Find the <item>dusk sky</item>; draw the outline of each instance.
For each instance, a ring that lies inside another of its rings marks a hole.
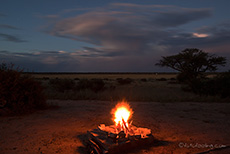
[[[172,69],[162,68],[154,65],[161,59],[161,56],[166,56],[176,54],[186,48],[199,48],[206,52],[227,58],[227,65],[219,70],[224,71],[230,70],[230,1],[228,0],[125,0],[41,0],[37,1],[27,0],[1,0],[0,11],[0,62],[12,63],[23,68],[27,71],[42,72],[156,72],[173,71]]]

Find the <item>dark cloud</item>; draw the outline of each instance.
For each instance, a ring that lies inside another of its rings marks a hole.
[[[9,52],[10,51],[4,50],[0,50],[0,54],[8,54]]]
[[[71,55],[71,53],[63,51],[46,51],[26,52],[13,52],[5,50],[1,50],[3,51],[0,51],[0,62],[12,63],[25,69],[25,70],[34,71],[39,71],[43,72],[44,71],[77,71],[78,69],[78,61],[76,56]]]
[[[89,47],[82,47],[85,49],[82,51],[78,51],[79,55],[79,56],[92,57],[111,57],[124,56],[124,52],[120,51],[122,52],[114,51],[100,50],[100,49]]]
[[[45,29],[47,33],[56,36],[89,43],[90,47],[84,46],[75,52],[66,55],[66,60],[70,56],[78,61],[78,69],[86,71],[158,71],[163,69],[153,66],[163,55],[169,55],[177,53],[185,48],[200,48],[205,50],[205,51],[214,53],[218,50],[213,51],[211,46],[217,45],[215,49],[219,49],[223,46],[228,46],[230,38],[229,37],[229,22],[215,25],[210,25],[203,27],[197,27],[188,31],[182,27],[193,22],[202,22],[203,19],[208,18],[212,16],[213,10],[209,8],[186,8],[170,5],[144,5],[125,3],[114,3],[104,7],[86,10],[70,18],[64,18],[52,23]],[[78,10],[72,9],[71,13]],[[221,51],[226,53],[226,49]]]
[[[82,54],[82,56],[94,57],[97,56],[112,56],[145,55],[154,50],[157,55],[157,49],[159,53],[164,49],[166,49],[170,40],[170,35],[173,35],[166,28],[173,28],[198,20],[205,18],[210,17],[212,10],[207,8],[201,9],[192,9],[182,8],[174,6],[152,5],[149,6],[145,5],[115,3],[110,5],[105,8],[98,8],[89,12],[78,15],[74,17],[61,20],[50,26],[47,32],[52,35],[90,43],[97,46],[86,50],[93,52],[92,55],[88,54]]]
[[[28,42],[26,41],[21,39],[16,36],[8,34],[0,33],[0,38],[3,38],[4,41],[15,42],[15,43],[19,43]]]
[[[164,45],[177,46],[181,45],[184,46],[188,46],[204,47],[220,45],[230,44],[230,21],[218,24],[211,26],[206,26],[199,28],[192,33],[190,32],[184,32],[174,31],[167,33],[169,34],[168,37],[163,40],[162,40],[161,44]]]
[[[152,71],[166,71],[167,69],[162,70],[162,68],[155,67],[154,64],[163,56],[177,53],[185,48],[193,47],[204,49],[209,52],[213,52],[212,47],[215,43],[215,50],[221,49],[222,55],[227,52],[225,47],[229,47],[230,22],[227,22],[215,25],[210,25],[188,30],[181,28],[190,23],[198,21],[199,23],[202,19],[209,18],[212,14],[212,9],[206,8],[186,8],[169,5],[144,5],[125,3],[115,3],[104,7],[98,8],[65,10],[62,14],[64,17],[54,15],[42,16],[41,18],[47,20],[47,25],[44,30],[48,34],[78,41],[87,42],[89,46],[84,45],[79,49],[74,52],[58,51],[38,51],[23,53],[4,51],[0,51],[0,60],[10,60],[20,65],[29,67],[30,70],[43,71],[90,71],[94,72],[101,71],[120,72],[141,71],[145,72]],[[4,40],[16,42],[22,39],[5,34],[0,33],[0,35]],[[76,16],[66,18],[65,13],[71,13],[73,15],[74,11],[78,11]]]
[[[173,27],[178,26],[189,23],[189,22],[198,20],[206,18],[211,16],[212,14],[212,9],[202,8],[204,9],[180,9],[176,11],[160,12],[158,16],[154,19],[154,23],[158,24],[159,26],[168,27]]]
[[[205,33],[209,35],[208,43],[212,44],[215,43],[213,44],[226,43],[230,43],[230,21],[227,21],[220,23],[213,26],[208,26],[202,27],[197,30],[200,33]]]
[[[2,13],[0,13],[0,17],[6,17],[6,15]]]
[[[154,65],[152,57],[142,57],[140,61],[140,56],[132,56],[120,57],[116,56],[112,58],[108,56],[98,56],[93,57],[91,56],[87,56],[87,54],[83,55],[84,51],[77,51],[72,53],[63,51],[37,51],[28,53],[18,52],[13,52],[2,50],[4,51],[0,51],[0,62],[14,63],[17,66],[23,67],[25,71],[52,72],[52,71],[59,72],[103,72],[107,71],[112,72],[120,72],[141,71],[145,72],[149,71],[153,71]],[[87,50],[91,50],[88,47]],[[101,53],[100,51],[96,53]]]
[[[15,30],[19,30],[19,28],[17,28],[17,27],[5,24],[0,24],[0,28],[9,29]]]
[[[50,20],[59,18],[59,16],[57,15],[42,15],[38,14],[37,17],[43,19],[49,19]]]

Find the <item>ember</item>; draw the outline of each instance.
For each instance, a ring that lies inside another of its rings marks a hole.
[[[129,122],[130,119],[133,113],[133,111],[128,103],[124,101],[123,101],[119,103],[112,109],[111,113],[113,116],[113,120],[115,124],[110,126],[106,126],[105,124],[100,124],[97,129],[92,130],[87,132],[88,134],[88,138],[90,150],[91,153],[101,154],[104,153],[118,153],[122,150],[123,151],[128,149],[132,149],[133,147],[137,147],[143,144],[145,145],[148,143],[152,143],[153,139],[154,139],[151,133],[151,130],[147,128],[142,128],[132,125],[132,122]]]

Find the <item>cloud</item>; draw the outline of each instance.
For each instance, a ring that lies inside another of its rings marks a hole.
[[[0,13],[0,17],[6,17],[6,15],[2,13]]]
[[[157,52],[156,49],[161,50],[166,49],[168,45],[167,40],[172,35],[168,28],[176,28],[185,24],[210,17],[212,13],[212,9],[206,8],[185,8],[169,5],[142,5],[126,3],[116,3],[108,5],[107,7],[93,9],[71,18],[66,18],[58,21],[54,24],[49,26],[49,29],[46,29],[46,32],[52,35],[89,43],[95,46],[87,49],[87,55],[82,53],[82,56],[86,56],[90,57],[90,52],[92,57],[99,56],[111,57],[116,56],[143,55],[147,54],[152,51]],[[167,42],[164,46],[163,42]]]
[[[158,24],[159,26],[168,27],[173,27],[183,25],[188,23],[194,21],[206,18],[211,16],[212,14],[212,9],[205,8],[199,9],[188,9],[182,8],[176,11],[172,11],[160,12],[158,16],[154,19],[154,22]]]
[[[37,15],[37,17],[45,19],[56,19],[60,17],[57,15],[51,14],[49,15]]]
[[[5,24],[0,24],[0,28],[9,29],[15,30],[19,30],[19,28],[17,28],[17,27]]]
[[[0,62],[13,63],[17,66],[24,68],[25,71],[49,72],[104,72],[108,71],[109,72],[127,72],[134,71],[132,72],[141,71],[145,72],[152,71],[154,66],[153,59],[152,57],[141,57],[141,61],[139,56],[132,55],[124,57],[114,56],[116,57],[111,58],[108,55],[106,59],[104,56],[96,56],[92,58],[92,55],[88,55],[82,51],[69,52],[65,51],[45,51],[23,52],[14,52],[3,50],[0,53]],[[99,52],[95,51],[95,54]]]
[[[157,69],[154,65],[163,55],[171,55],[177,53],[185,48],[199,48],[205,51],[214,53],[218,51],[212,51],[210,47],[216,45],[218,50],[230,43],[229,30],[230,25],[229,22],[220,23],[215,25],[207,25],[204,22],[203,27],[196,27],[193,29],[184,29],[182,27],[194,22],[202,23],[202,19],[210,18],[213,13],[213,9],[209,8],[187,8],[171,5],[143,5],[127,3],[114,3],[104,7],[85,9],[81,9],[85,11],[74,9],[70,10],[72,17],[64,17],[46,27],[46,33],[59,37],[85,42],[91,44],[88,46],[84,46],[69,55],[78,60],[78,69],[88,71],[157,71],[161,69]],[[73,16],[73,11],[78,11],[75,16]]]
[[[93,71],[91,72],[100,71],[141,71],[145,72],[150,71],[158,71],[163,69],[154,66],[161,56],[173,54],[177,53],[185,48],[193,47],[204,49],[211,52],[211,46],[217,45],[217,49],[221,49],[222,46],[229,47],[230,22],[227,22],[214,25],[204,25],[204,27],[198,27],[188,30],[182,28],[188,24],[197,22],[202,23],[202,19],[208,18],[212,16],[213,10],[209,8],[186,8],[170,5],[143,5],[127,3],[114,3],[104,7],[94,8],[63,10],[60,15],[54,15],[40,16],[48,23],[43,27],[45,32],[51,35],[88,43],[89,45],[85,45],[73,52],[63,51],[38,51],[23,53],[4,51],[0,51],[0,58],[14,61],[24,66],[29,66],[31,70],[35,67],[37,71]],[[0,37],[8,41],[17,40],[11,38],[6,34],[0,34]],[[67,17],[67,14],[71,14],[71,17]],[[75,16],[72,15],[76,12]]]
[[[213,44],[213,43],[215,44],[230,43],[230,19],[229,21],[225,21],[220,23],[214,24],[216,25],[204,26],[200,28],[196,30],[198,31],[196,32],[208,34],[210,35],[209,41],[208,39],[208,43]]]
[[[78,64],[77,56],[72,56],[71,53],[64,51],[44,51],[24,52],[14,52],[5,50],[1,50],[3,51],[0,51],[0,62],[12,63],[25,69],[26,70],[32,71],[34,70],[43,72],[44,71],[62,71],[66,72],[71,71],[77,71],[79,63]]]
[[[0,33],[0,38],[3,38],[3,41],[7,41],[12,42],[19,43],[28,42],[26,41],[21,39],[16,36],[8,34]]]
[[[210,36],[207,34],[203,34],[205,33],[201,34],[203,33],[193,33],[194,38],[195,37],[202,38]]]
[[[189,47],[196,47],[207,48],[211,46],[225,46],[225,45],[230,43],[230,21],[225,21],[225,22],[214,24],[216,25],[203,26],[193,31],[195,32],[183,32],[175,31],[169,32],[169,36],[161,42],[164,45],[177,46],[181,45],[179,46]]]

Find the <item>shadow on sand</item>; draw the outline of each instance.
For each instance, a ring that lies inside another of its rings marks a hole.
[[[168,141],[159,140],[155,138],[154,138],[153,142],[146,144],[141,144],[137,146],[130,148],[122,148],[122,152],[120,148],[119,151],[114,152],[110,152],[109,154],[113,153],[116,154],[114,153],[124,154],[133,153],[137,152],[137,153],[143,150],[148,150],[152,148],[153,147],[166,146],[172,143]],[[90,150],[88,142],[88,137],[87,133],[83,134],[82,134],[75,136],[82,142],[83,146],[77,148],[76,151],[77,152],[81,154],[89,154],[90,152]]]

